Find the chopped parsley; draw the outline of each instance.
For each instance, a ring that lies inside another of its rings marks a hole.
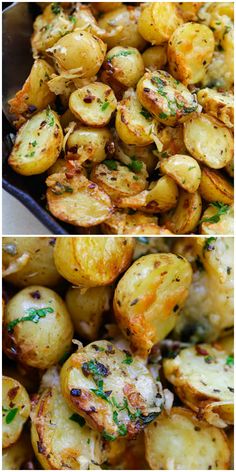
[[[85,421],[83,417],[76,413],[74,413],[68,418],[71,420],[79,424],[81,428],[82,427],[85,425]]]
[[[7,409],[3,407],[2,408],[2,409],[5,414],[5,412],[7,413],[5,419],[6,424],[10,424],[14,419],[19,409],[16,407],[11,409]]]
[[[107,61],[112,61],[113,58],[122,56],[125,57],[133,54],[134,52],[130,50],[124,50],[126,51],[122,51],[107,58],[109,60]]]
[[[234,364],[234,357],[233,355],[229,355],[226,360],[226,365],[231,366],[235,365]]]
[[[69,18],[70,21],[75,24],[77,20],[76,16],[72,15],[70,15]]]
[[[87,444],[89,445],[91,441],[89,437],[87,440]]]
[[[133,360],[132,356],[127,352],[124,354],[126,355],[126,359],[123,361],[121,362],[128,365],[132,364]]]
[[[101,106],[101,111],[105,111],[109,106],[109,102],[107,101],[105,101]]]
[[[53,114],[51,113],[51,109],[49,105],[46,111],[46,115],[48,119],[47,122],[47,124],[51,127],[53,126],[55,122]]]
[[[117,437],[108,433],[104,430],[102,434],[103,438],[106,440],[110,441],[114,441],[116,438]]]
[[[143,106],[142,109],[140,112],[141,115],[144,116],[145,120],[146,118],[147,120],[152,118],[152,116],[148,110],[146,110]]]
[[[203,250],[206,251],[210,251],[214,250],[215,247],[214,244],[216,242],[217,238],[215,237],[210,237],[209,239],[208,237],[206,241],[205,241]]]
[[[31,152],[25,155],[25,157],[33,157],[35,155],[35,151],[31,151]]]
[[[96,389],[90,389],[90,391],[94,393],[97,396],[107,401],[107,402],[109,401],[107,397],[107,394],[100,388]]]
[[[54,311],[52,307],[46,307],[44,308],[38,309],[30,308],[26,310],[26,316],[17,318],[12,321],[8,323],[7,328],[8,332],[12,331],[17,324],[21,322],[27,321],[31,321],[35,323],[38,323],[41,318],[45,318],[48,313],[53,313]]]
[[[219,202],[212,202],[214,203],[210,203],[210,206],[217,209],[217,211],[215,214],[210,217],[208,217],[201,219],[199,223],[207,222],[212,223],[218,223],[220,220],[221,216],[226,214],[229,211],[230,207],[229,205]]]
[[[159,114],[159,118],[164,119],[165,119],[169,116],[168,115],[162,112],[162,113]]]
[[[36,147],[37,143],[36,139],[35,141],[31,142],[30,144],[34,147]]]
[[[143,162],[135,159],[136,158],[131,158],[131,162],[132,163],[128,164],[128,167],[131,171],[136,172],[140,172],[143,166]]]
[[[67,185],[65,185],[59,182],[56,182],[54,188],[51,188],[51,190],[54,194],[58,195],[62,195],[64,193],[73,193],[73,188]]]
[[[61,12],[61,10],[60,6],[58,2],[53,2],[51,6],[51,9],[54,14],[57,15]]]
[[[109,170],[117,170],[117,162],[114,160],[105,160],[104,159],[103,164],[105,164]]]

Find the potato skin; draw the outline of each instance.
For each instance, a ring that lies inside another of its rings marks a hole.
[[[67,146],[67,155],[72,156],[81,164],[85,163],[85,165],[90,164],[96,164],[102,162],[106,157],[106,153],[110,146],[112,146],[113,140],[112,135],[109,129],[104,127],[100,129],[91,127],[79,127],[79,129],[75,129],[75,131],[71,133],[67,141],[66,148]]]
[[[182,22],[182,19],[178,12],[176,4],[169,2],[152,2],[147,4],[148,5],[143,4],[140,17],[138,23],[138,29],[141,35],[148,41],[152,44],[159,45],[164,43],[168,41],[171,35],[175,30]]]
[[[199,161],[214,169],[220,169],[227,165],[228,162],[231,161],[233,155],[234,143],[231,131],[219,121],[207,114],[202,114],[195,118],[192,118],[184,124],[184,142],[190,154]]]
[[[130,265],[135,245],[133,238],[118,238],[106,237],[96,238],[87,236],[87,238],[79,237],[57,238],[54,254],[55,265],[63,277],[74,285],[82,287],[93,287],[107,285],[111,284],[118,276],[121,273]]]
[[[228,128],[233,128],[234,124],[234,98],[232,94],[225,93],[221,92],[217,92],[216,90],[208,88],[200,90],[197,94],[198,101],[203,107],[204,112],[216,118],[220,121],[224,123]]]
[[[186,234],[190,233],[194,231],[199,222],[201,216],[202,208],[202,202],[201,197],[198,191],[191,193],[181,190],[179,194],[179,199],[176,208],[172,210],[168,213],[164,214],[162,218],[162,222],[172,233],[177,234]]]
[[[3,376],[2,381],[2,400],[3,402],[2,411],[3,447],[8,447],[15,443],[19,438],[24,424],[28,418],[30,413],[30,400],[27,392],[23,386],[16,380],[9,377]]]
[[[123,234],[142,235],[147,235],[154,234],[159,235],[172,234],[164,228],[160,227],[157,223],[157,219],[155,216],[147,215],[141,212],[136,211],[135,214],[129,215],[131,214],[116,210],[113,214],[102,226],[103,234],[115,234],[119,235]]]
[[[202,167],[201,180],[199,188],[199,192],[204,199],[209,202],[213,202],[218,201],[232,206],[234,199],[234,190],[233,186],[219,171],[215,170],[209,168],[204,166]]]
[[[167,49],[165,43],[164,45],[154,46],[148,48],[144,51],[142,55],[145,68],[147,68],[152,71],[154,70],[158,70],[163,69],[163,68],[167,62]]]
[[[215,43],[213,32],[207,26],[202,24],[189,22],[190,23],[185,23],[176,28],[169,40],[167,54],[171,74],[185,85],[194,84],[203,80],[206,74],[206,69],[212,60]]]
[[[2,466],[3,470],[20,470],[25,467],[28,462],[31,463],[34,455],[33,450],[31,443],[30,436],[27,432],[23,431],[21,434],[19,439],[11,446],[3,449],[2,456]]]
[[[12,299],[8,302],[6,312],[6,317],[4,321],[3,336],[4,351],[9,357],[17,360],[24,364],[41,369],[47,368],[57,363],[70,348],[73,334],[73,330],[72,323],[65,305],[60,296],[52,290],[42,286],[34,285],[25,288],[12,297]],[[9,324],[20,318],[30,315],[32,313],[38,319],[23,321],[19,322],[11,328]],[[47,309],[46,314],[41,311]]]
[[[81,426],[78,422],[72,420],[73,411],[67,405],[62,395],[58,386],[53,386],[47,388],[42,392],[37,401],[31,414],[31,439],[35,454],[40,463],[43,468],[49,470],[76,469],[99,469],[98,464],[102,463],[102,442],[99,434],[95,433],[86,425]],[[97,465],[93,466],[93,460]]]
[[[61,151],[63,142],[63,132],[57,115],[54,111],[47,109],[36,114],[23,125],[18,132],[12,151],[8,160],[8,164],[12,167],[14,171],[22,175],[28,176],[42,173],[55,163]]]
[[[168,175],[174,179],[177,183],[188,192],[193,193],[197,190],[200,184],[201,176],[201,170],[199,165],[196,160],[189,156],[176,154],[176,155],[170,157],[162,160],[160,164],[160,168],[163,173]]]
[[[226,210],[224,214],[220,216],[220,220],[215,222],[211,220],[211,219],[218,214],[218,208],[209,205],[203,214],[201,221],[200,233],[204,235],[223,235],[225,234],[230,235],[234,235],[234,211],[233,206],[229,206]]]
[[[138,81],[144,73],[144,64],[142,56],[136,48],[116,46],[116,47],[111,49],[107,54],[104,62],[103,67],[111,78],[115,80],[119,83],[126,87],[135,87]]]
[[[227,470],[229,466],[229,447],[227,442],[227,438],[224,432],[200,420],[188,409],[181,407],[173,407],[169,415],[164,413],[150,425],[145,431],[145,435],[146,457],[152,470],[166,470],[171,469],[176,470],[205,470],[209,469],[218,470]]]
[[[45,237],[26,237],[22,238],[12,237],[4,237],[2,243],[3,252],[2,257],[3,266],[4,270],[9,271],[12,265],[12,272],[4,278],[18,287],[23,287],[34,284],[39,285],[44,285],[50,287],[54,287],[60,282],[61,278],[55,267],[53,256],[53,249],[55,242],[55,238]],[[26,255],[24,264],[20,264],[18,269],[17,264],[24,254]]]
[[[183,304],[187,296],[192,277],[192,272],[190,264],[183,257],[172,254],[151,254],[139,258],[126,272],[119,282],[116,288],[114,298],[114,312],[119,326],[124,334],[129,340],[138,353],[145,357],[150,351],[153,345],[166,337],[169,332],[174,328],[177,318],[179,310]]]
[[[111,288],[107,286],[102,287],[93,287],[88,289],[84,292],[78,288],[72,287],[67,291],[65,301],[70,315],[76,331],[79,335],[91,341],[98,339],[99,331],[104,313],[109,310],[111,294]]]
[[[69,406],[83,417],[91,428],[102,433],[105,439],[112,440],[121,437],[133,438],[151,421],[160,414],[163,403],[163,397],[162,392],[145,365],[140,359],[131,356],[130,352],[120,350],[113,344],[105,340],[95,342],[80,349],[67,360],[61,369],[61,386],[63,395]]]

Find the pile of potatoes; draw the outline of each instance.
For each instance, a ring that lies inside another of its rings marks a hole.
[[[217,470],[233,469],[233,320],[233,238],[148,238],[79,236],[81,237],[4,237],[2,245],[3,277],[3,400],[2,420],[3,440],[3,469],[90,470],[102,469]]]
[[[233,126],[234,122],[233,71],[233,3],[201,2],[158,2],[134,3],[128,6],[120,2],[94,2],[87,4],[66,2],[62,3],[39,3],[43,10],[34,22],[31,42],[34,61],[30,74],[20,90],[9,101],[9,110],[18,133],[8,161],[14,171],[24,176],[46,173],[42,194],[46,196],[47,208],[56,218],[73,226],[72,233],[153,235],[162,234],[233,234]]]

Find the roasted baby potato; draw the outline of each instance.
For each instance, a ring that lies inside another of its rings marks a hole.
[[[19,361],[24,364],[41,369],[47,368],[57,363],[70,348],[73,334],[73,329],[71,320],[64,302],[60,296],[52,290],[39,285],[36,285],[25,288],[14,295],[8,303],[6,309],[6,315],[3,328],[3,339],[4,351],[9,357]]]
[[[189,287],[191,283],[192,273],[191,266],[183,257],[172,254],[150,254],[142,257],[135,262],[126,272],[117,285],[114,296],[114,311],[119,326],[122,330],[123,334],[130,340],[131,344],[139,353],[145,357],[150,351],[154,344],[164,339],[167,335],[174,327],[177,320],[178,313],[187,297]]]
[[[83,123],[88,126],[103,127],[108,124],[114,111],[115,111],[117,103],[114,93],[110,87],[100,82],[95,82],[76,90],[70,95],[69,104],[70,109],[75,116],[77,118]]]
[[[42,467],[47,470],[78,469],[83,469],[87,470],[94,469],[100,469],[99,465],[102,461],[102,441],[100,435],[92,430],[86,425],[82,417],[73,412],[67,405],[58,387],[54,386],[45,389],[39,397],[35,405],[31,414],[31,438],[35,454]]]
[[[146,456],[151,469],[158,470],[197,470],[227,470],[229,467],[229,448],[226,435],[223,431],[203,421],[199,420],[192,411],[182,407],[173,407],[169,415],[164,413],[150,425],[149,425],[145,431]]]
[[[177,185],[173,179],[167,175],[160,177],[157,182],[152,182],[150,185],[149,190],[146,197],[146,211],[149,206],[151,211],[152,205],[157,211],[161,213],[167,211],[176,206],[179,194]]]
[[[96,238],[87,236],[87,238],[79,237],[57,238],[54,254],[55,264],[60,274],[74,285],[82,287],[93,287],[107,285],[111,284],[129,265],[132,259],[135,243],[132,238],[121,238],[108,237]]]
[[[54,70],[44,59],[37,59],[33,65],[29,76],[23,85],[22,89],[16,93],[15,97],[9,100],[9,110],[14,116],[20,124],[36,112],[42,110],[55,101],[55,95],[50,90],[47,84],[50,78],[50,75],[53,74]]]
[[[234,125],[234,99],[233,95],[225,92],[218,92],[214,89],[206,88],[201,90],[197,93],[198,102],[202,105],[204,112],[216,118],[220,121],[224,123],[228,128],[232,128]]]
[[[39,174],[47,170],[52,165],[55,163],[61,151],[63,142],[63,133],[57,114],[49,108],[36,114],[23,125],[18,132],[12,151],[8,160],[8,164],[12,167],[15,172],[27,176]]]
[[[201,170],[199,165],[197,161],[190,156],[182,155],[177,154],[167,158],[168,159],[164,158],[161,162],[160,167],[161,172],[168,175],[174,179],[180,187],[189,192],[192,193],[196,192],[200,184],[201,178]]]
[[[158,138],[162,145],[162,149],[160,153],[158,153],[159,159],[171,156],[176,154],[180,154],[184,155],[188,154],[184,141],[183,129],[183,125],[179,125],[175,127],[166,126],[161,128],[158,132]]]
[[[198,108],[198,104],[194,95],[190,93],[188,89],[181,83],[173,78],[168,72],[159,70],[160,71],[146,72],[142,78],[138,83],[137,88],[137,97],[140,102],[159,122],[173,126],[189,119]]]
[[[112,199],[126,196],[135,195],[144,190],[147,186],[147,172],[145,171],[145,167],[142,162],[136,160],[131,163],[129,167],[122,165],[118,162],[114,160],[115,161],[111,161],[105,162],[95,166],[94,167],[91,174],[91,180],[94,182],[109,195]],[[137,173],[132,170],[136,168],[140,170]]]
[[[234,190],[232,184],[221,174],[217,171],[207,168],[209,167],[202,167],[201,179],[199,189],[200,194],[206,201],[211,202],[221,202],[228,205],[232,205],[234,197]]]
[[[28,418],[30,413],[30,400],[27,392],[23,386],[17,381],[9,377],[3,376],[2,381],[2,417],[3,447],[5,448],[10,446],[16,442],[20,436],[22,429],[24,424]]]
[[[30,435],[26,432],[23,431],[21,434],[19,439],[11,446],[3,449],[2,454],[2,466],[3,470],[21,470],[27,466],[25,465],[31,465],[33,457],[33,449],[31,444]]]
[[[226,352],[216,349],[209,344],[199,344],[183,349],[180,352],[174,359],[164,359],[163,365],[165,377],[174,385],[177,394],[183,402],[198,414],[198,417],[207,419],[208,423],[218,427],[224,427],[233,422],[233,413],[232,409],[233,399],[233,387],[234,383],[233,378],[233,366]],[[225,410],[228,405],[231,410],[226,420]],[[211,411],[214,405],[215,410]],[[211,415],[209,413],[210,409]]]
[[[202,201],[200,195],[197,191],[194,193],[190,193],[184,190],[180,190],[178,202],[176,208],[172,210],[168,213],[164,214],[162,218],[162,222],[172,233],[177,234],[186,234],[191,233],[195,229],[199,222],[202,210]]]
[[[232,160],[233,155],[234,143],[231,131],[219,121],[207,114],[202,114],[197,117],[192,118],[184,124],[184,142],[190,154],[201,162],[214,169],[220,169],[227,165],[228,162]]]
[[[129,144],[133,144],[137,146],[146,146],[150,144],[154,141],[152,133],[154,133],[153,123],[153,119],[149,112],[143,108],[138,99],[136,95],[133,91],[127,91],[124,95],[124,97],[118,104],[116,116],[116,122],[115,124],[117,133],[120,138],[124,143]]]
[[[213,33],[209,27],[200,23],[188,22],[176,28],[169,40],[167,53],[170,71],[170,72],[176,79],[181,81],[185,85],[194,84],[203,80],[206,73],[207,67],[210,63],[212,59],[215,45],[215,42]]]
[[[132,356],[129,351],[123,351],[117,348],[111,343],[107,341],[98,341],[80,349],[67,360],[61,369],[61,384],[62,392],[69,406],[83,417],[91,428],[101,432],[103,437],[108,440],[113,440],[119,437],[133,438],[151,421],[160,414],[163,403],[163,396],[160,388],[142,361]]]
[[[223,235],[225,234],[230,235],[234,235],[234,211],[233,206],[226,205],[219,202],[216,202],[209,205],[203,214],[201,221],[200,233],[206,235],[213,235],[211,234],[219,235]]]
[[[94,287],[90,288],[85,291],[83,289],[72,287],[67,291],[65,301],[76,331],[80,336],[91,341],[98,339],[99,335],[99,331],[102,323],[104,313],[108,311],[110,307],[111,292],[111,288],[107,286],[102,287]]]
[[[164,45],[154,46],[148,48],[143,52],[142,56],[145,68],[146,68],[152,71],[157,70],[163,69],[163,68],[167,62],[167,49],[165,43]]]
[[[103,66],[111,78],[114,79],[119,83],[126,87],[135,87],[138,81],[144,73],[144,62],[141,54],[137,48],[116,46],[109,51],[106,56]]]
[[[106,33],[106,38],[105,38],[108,49],[118,46],[132,47],[136,48],[141,51],[145,48],[146,42],[143,36],[139,33],[138,28],[137,22],[140,15],[140,9],[136,7],[128,6],[123,6],[114,10],[106,13],[98,20],[98,24],[100,28],[105,29]]]
[[[181,14],[181,15],[184,19],[184,21],[197,21],[198,19],[198,14],[199,10],[204,4],[204,2],[178,2],[177,7]]]
[[[173,33],[176,29],[183,21],[179,13],[175,3],[167,2],[150,2],[152,3],[143,4],[141,13],[140,17],[138,21],[138,29],[141,35],[148,41],[152,44],[160,45],[167,42]]]
[[[101,128],[101,129],[89,127],[80,127],[72,132],[68,138],[66,146],[67,148],[67,153],[75,159],[80,163],[83,164],[84,162],[90,164],[95,164],[103,161],[106,157],[107,151],[109,154],[109,150],[113,145],[113,141],[111,131],[107,128]]]
[[[55,242],[55,238],[45,237],[26,237],[22,238],[12,237],[4,237],[2,243],[2,248],[3,276],[6,281],[10,282],[19,287],[22,287],[35,284],[52,287],[56,285],[60,282],[61,278],[55,267],[53,256],[53,249]]]
[[[158,235],[171,234],[168,230],[159,226],[157,222],[157,217],[147,215],[141,212],[135,212],[135,214],[131,214],[120,211],[115,211],[113,214],[103,225],[104,234],[120,234],[147,235],[154,234]]]
[[[76,226],[87,227],[98,225],[107,219],[110,215],[112,211],[112,205],[109,196],[93,182],[89,180],[80,172],[79,173],[71,176],[69,178],[63,173],[52,174],[47,178],[46,183],[48,187],[47,194],[47,200],[50,212],[55,216],[61,220]]]

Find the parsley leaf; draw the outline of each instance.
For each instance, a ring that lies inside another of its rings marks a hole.
[[[9,323],[8,322],[7,328],[8,332],[12,331],[13,329],[18,323],[26,321],[31,321],[35,323],[39,323],[40,318],[44,318],[49,313],[53,313],[54,311],[52,307],[47,307],[39,309],[30,308],[26,310],[26,312],[27,316],[22,317],[14,319],[14,320]]]
[[[231,366],[235,365],[234,364],[234,357],[233,355],[229,355],[226,360],[226,365]]]
[[[104,164],[108,167],[109,170],[117,170],[117,162],[114,160],[104,160],[103,163]]]
[[[10,424],[14,419],[19,409],[16,407],[17,408],[10,409],[7,414],[5,420],[6,424]]]
[[[147,120],[152,118],[152,116],[148,110],[146,110],[143,106],[142,109],[140,112],[141,115],[145,117],[146,120],[147,118]]]
[[[101,106],[101,111],[105,111],[109,106],[109,102],[107,101],[105,101]]]
[[[52,12],[56,15],[60,13],[61,11],[61,10],[60,6],[58,2],[54,2],[53,4],[52,2],[51,8]]]
[[[199,223],[207,222],[212,223],[217,223],[219,222],[222,215],[226,214],[229,210],[230,206],[226,204],[219,202],[214,202],[209,205],[217,209],[217,212],[213,215],[210,217],[208,217],[201,219]]]
[[[126,354],[126,359],[123,361],[121,362],[128,365],[132,364],[133,360],[132,356],[128,353],[124,353]]]
[[[135,158],[131,158],[132,160],[130,164],[128,164],[128,167],[131,171],[136,172],[140,172],[143,166],[143,165],[142,161],[136,160]]]
[[[217,238],[215,237],[210,237],[209,239],[208,237],[206,241],[205,241],[203,250],[210,251],[214,250],[215,247],[213,243],[216,242]]]
[[[168,115],[162,112],[162,113],[159,114],[159,118],[164,119],[165,119],[169,116]]]
[[[108,61],[111,61],[113,58],[123,56],[125,57],[133,54],[134,52],[130,50],[125,50],[127,51],[122,51],[107,58]]]
[[[82,427],[85,425],[85,421],[83,417],[76,413],[74,413],[68,418],[71,420],[77,423]]]
[[[102,434],[103,438],[106,440],[110,441],[114,441],[116,438],[117,437],[108,433],[104,430]]]

